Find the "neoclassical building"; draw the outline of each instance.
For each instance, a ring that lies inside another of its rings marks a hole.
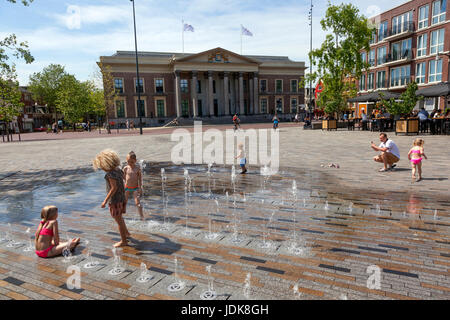
[[[112,121],[123,122],[127,119],[137,121],[141,115],[146,126],[161,124],[172,118],[179,117],[193,118],[230,116],[237,112],[239,115],[282,114],[296,113],[299,107],[304,105],[304,88],[299,87],[306,68],[304,62],[291,61],[288,57],[276,56],[243,56],[221,48],[216,48],[196,54],[145,52],[139,52],[139,82],[136,77],[136,60],[134,52],[120,51],[113,55],[100,57],[100,62],[110,67],[114,79],[117,96],[114,107],[110,111],[109,117]],[[138,102],[138,89],[142,98]]]

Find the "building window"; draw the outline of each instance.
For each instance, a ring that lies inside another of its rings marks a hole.
[[[444,47],[444,39],[445,29],[440,29],[435,31],[431,32],[430,46],[430,54],[435,54],[443,51]]]
[[[298,80],[291,80],[291,92],[298,92]]]
[[[366,80],[366,75],[364,74],[362,74],[360,78],[359,85],[359,89],[360,91],[364,91],[365,90]]]
[[[386,88],[386,71],[380,71],[378,72],[377,73],[377,88]]]
[[[141,77],[139,80],[139,85],[138,83],[138,79],[135,79],[135,92],[138,93],[143,93],[144,91],[143,79]]]
[[[374,88],[374,78],[375,74],[374,73],[370,73],[368,76],[367,87],[368,90],[373,90]]]
[[[165,117],[165,101],[163,99],[159,99],[157,100],[156,101],[156,105],[157,117]]]
[[[163,79],[155,79],[155,92],[158,93],[163,93],[164,91],[164,83]]]
[[[181,105],[182,111],[181,109],[182,113],[183,118],[184,117],[188,117],[189,115],[189,101],[187,100],[183,100]]]
[[[445,21],[446,17],[446,4],[447,0],[439,0],[432,3],[432,25]]]
[[[410,82],[410,65],[406,66],[404,66],[396,68],[391,69],[391,81],[390,86],[393,87],[401,86],[406,85]]]
[[[217,81],[213,80],[213,94],[216,94],[216,82]],[[245,79],[244,81],[244,86],[245,84]]]
[[[283,80],[276,80],[276,91],[277,93],[281,93],[283,90]]]
[[[423,34],[423,35],[418,36],[417,45],[417,57],[426,56],[427,54],[427,34]]]
[[[201,94],[202,93],[201,80],[197,80],[197,94]]]
[[[291,101],[291,113],[297,113],[297,98],[292,98]]]
[[[438,59],[440,60],[431,60],[429,63],[429,77],[428,82],[437,82],[442,81],[442,59]]]
[[[370,44],[375,44],[376,42],[376,30],[373,30],[372,32],[372,36],[370,40]]]
[[[228,93],[231,94],[231,81],[229,78],[228,83]]]
[[[262,98],[260,101],[260,109],[261,113],[267,113],[267,100],[266,98]]]
[[[188,93],[188,80],[186,79],[181,79],[180,82],[180,87],[181,93]]]
[[[411,25],[413,13],[412,11],[411,11],[398,16],[397,16],[392,19],[392,33],[393,35],[408,31],[412,31],[411,29]]]
[[[361,59],[363,63],[366,63],[367,61],[367,56],[366,52],[362,52],[361,55]]]
[[[386,37],[387,37],[387,31],[388,23],[387,21],[380,23],[378,34],[378,40],[381,41]]]
[[[267,91],[267,80],[260,80],[260,92],[263,93]]]
[[[247,91],[247,86],[248,88],[247,84],[247,80],[245,79],[244,78],[243,83],[244,92]]]
[[[277,113],[283,113],[283,100],[280,98],[279,97],[276,101],[276,109]]]
[[[381,65],[385,63],[386,63],[386,46],[385,46],[377,49],[377,65]]]
[[[114,85],[116,93],[121,93],[119,94],[123,93],[123,79],[121,78],[115,78],[114,81]]]
[[[116,104],[116,110],[117,118],[125,118],[125,105],[123,100],[117,100],[115,104]]]
[[[410,56],[412,39],[408,37],[408,39],[395,43],[392,44],[391,51],[391,55],[392,61],[401,60],[399,59],[404,59]]]
[[[419,8],[418,27],[418,29],[420,29],[428,27],[429,9],[429,5],[426,5]]]
[[[416,82],[417,84],[421,84],[425,83],[425,70],[426,66],[424,61],[423,63],[418,63],[416,66]]]
[[[375,51],[373,48],[371,51],[370,49],[369,56],[369,60],[368,62],[371,67],[375,66],[376,62],[375,57]]]
[[[145,101],[143,100],[136,100],[137,108],[137,117],[144,117],[146,116],[145,109]]]

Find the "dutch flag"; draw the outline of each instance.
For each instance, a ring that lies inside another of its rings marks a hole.
[[[241,33],[242,35],[251,36],[251,37],[253,36],[252,32],[251,32],[242,25],[241,26]]]
[[[184,31],[187,31],[194,32],[194,27],[191,25],[185,23],[184,26]]]

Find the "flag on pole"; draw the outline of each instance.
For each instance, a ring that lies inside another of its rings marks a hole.
[[[242,35],[251,36],[251,37],[253,36],[252,32],[251,32],[242,25],[241,26],[241,33]]]
[[[184,31],[187,31],[194,32],[194,27],[192,25],[188,24],[185,23],[184,26]]]

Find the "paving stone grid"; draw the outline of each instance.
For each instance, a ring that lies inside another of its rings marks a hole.
[[[217,193],[221,207],[220,213],[213,213],[213,227],[222,234],[215,240],[204,239],[208,229],[208,210],[192,210],[187,221],[193,234],[186,236],[183,203],[169,208],[169,230],[163,231],[136,223],[134,207],[130,207],[127,222],[134,237],[131,246],[123,249],[121,256],[126,265],[126,271],[117,277],[107,275],[113,264],[111,245],[119,237],[108,214],[96,208],[73,212],[63,218],[63,233],[89,239],[94,258],[101,263],[96,269],[84,269],[86,248],[83,244],[77,248],[72,261],[65,263],[63,258],[39,259],[31,252],[23,252],[26,242],[24,229],[37,226],[37,219],[12,223],[13,237],[22,243],[20,247],[8,248],[6,242],[0,243],[0,299],[198,299],[207,286],[208,277],[205,267],[211,265],[218,299],[244,299],[243,287],[246,274],[251,272],[251,299],[398,299],[449,299],[450,284],[449,273],[450,257],[448,179],[449,165],[442,160],[447,156],[449,143],[440,137],[428,142],[438,165],[426,168],[429,179],[422,186],[406,184],[397,178],[409,177],[409,172],[400,170],[389,173],[393,181],[389,183],[367,161],[357,164],[352,152],[342,152],[338,145],[331,147],[330,138],[335,139],[335,144],[344,143],[348,137],[347,132],[330,133],[284,130],[282,134],[281,152],[287,153],[282,159],[283,171],[268,182],[285,190],[285,198],[262,204],[257,196],[244,198],[243,190],[260,189],[261,179],[255,175],[239,179],[236,211],[241,223],[242,243],[232,243],[233,204],[226,204],[224,190],[232,190],[218,178]],[[65,155],[51,152],[62,145],[34,143],[29,147],[48,148],[47,152],[36,152],[28,161],[23,158],[31,152],[15,145],[1,146],[1,157],[8,159],[0,176],[1,199],[47,184],[60,182],[92,171],[86,165],[87,156],[106,147],[104,143],[80,141],[65,142],[75,161],[64,162]],[[70,263],[82,267],[82,289],[69,290],[65,283],[68,276],[66,269]],[[163,211],[158,190],[149,194],[148,212],[152,220],[163,223]],[[381,290],[367,289],[367,268],[372,264],[381,268]],[[186,283],[185,289],[176,293],[168,293],[167,286],[174,282],[174,256],[179,260],[178,274]],[[300,257],[292,254],[287,250],[294,226],[305,251]],[[297,180],[299,196],[295,221],[289,198],[289,184],[294,176]],[[370,154],[361,147],[368,139],[375,140],[376,135],[365,133],[355,134],[355,145],[366,158]],[[136,282],[141,262],[145,262],[153,278],[147,285]],[[168,160],[167,144],[146,159],[157,162]],[[341,171],[320,167],[320,163],[331,161],[327,154],[341,160]],[[147,143],[169,137],[156,135],[137,142],[136,152],[143,152]],[[112,142],[122,154],[136,138],[127,138]],[[205,188],[200,183],[193,203],[207,203]],[[273,245],[270,250],[261,249],[262,233],[270,231],[267,238]],[[303,141],[314,139],[314,144],[297,143],[296,149],[285,149],[299,135]],[[412,137],[395,137],[402,151],[409,146]],[[268,225],[268,218],[276,206],[276,218]],[[294,295],[292,289],[296,283],[300,294]],[[7,227],[1,224],[0,231],[3,235]],[[403,159],[398,167],[407,167]],[[379,183],[384,181],[386,188],[380,188]],[[303,207],[302,197],[309,199]],[[29,162],[37,164],[32,171]],[[353,210],[349,210],[349,202],[353,202]],[[149,177],[157,182],[154,174]]]

